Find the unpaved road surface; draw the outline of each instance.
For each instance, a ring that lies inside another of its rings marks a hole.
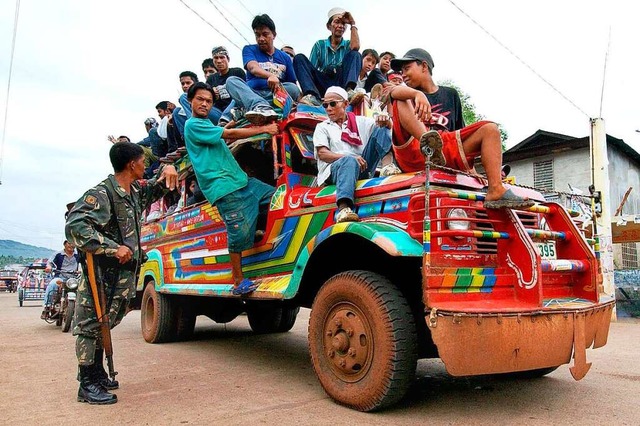
[[[15,425],[91,424],[102,425],[133,424],[164,425],[196,424],[369,425],[427,424],[484,425],[596,425],[640,425],[640,322],[628,319],[612,324],[608,345],[601,349],[588,351],[587,358],[594,363],[590,372],[580,383],[572,379],[566,365],[544,378],[520,381],[494,377],[454,378],[447,375],[439,360],[420,360],[415,382],[408,396],[396,406],[381,413],[361,413],[336,405],[324,392],[315,377],[308,355],[306,333],[309,311],[302,310],[294,329],[288,333],[256,336],[252,333],[244,315],[226,325],[217,324],[204,317],[199,317],[194,338],[188,342],[154,345],[145,343],[140,335],[140,311],[131,312],[114,331],[115,362],[121,387],[116,392],[120,402],[110,406],[91,406],[76,402],[77,383],[73,336],[39,319],[41,308],[39,302],[26,302],[23,308],[18,307],[16,294],[0,293],[0,424]]]

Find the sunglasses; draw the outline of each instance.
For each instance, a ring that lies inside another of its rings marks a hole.
[[[322,105],[324,109],[327,109],[329,107],[337,107],[335,106],[342,102],[340,101],[332,101],[328,102],[323,102]]]

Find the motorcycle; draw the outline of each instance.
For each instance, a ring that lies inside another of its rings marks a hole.
[[[52,299],[49,303],[49,308],[44,311],[42,319],[46,322],[50,324],[55,322],[56,326],[62,326],[62,332],[68,332],[71,326],[75,308],[76,296],[76,292],[78,287],[80,276],[80,272],[73,272],[71,277],[66,278],[58,277],[59,283],[57,290],[50,295]]]

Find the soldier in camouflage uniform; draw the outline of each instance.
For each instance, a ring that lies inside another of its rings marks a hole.
[[[163,196],[169,189],[176,189],[177,173],[173,166],[167,165],[162,169],[158,178],[141,181],[144,171],[144,153],[139,145],[128,142],[120,142],[113,145],[109,155],[115,173],[84,194],[75,204],[68,215],[66,226],[66,238],[81,251],[93,253],[96,282],[104,287],[108,307],[102,309],[108,312],[110,327],[115,327],[125,316],[128,304],[135,296],[136,277],[140,266],[147,258],[140,246],[140,229],[142,213],[155,201]],[[93,404],[108,404],[117,402],[117,397],[107,391],[118,388],[118,381],[109,379],[103,366],[104,352],[101,339],[100,328],[85,268],[85,273],[78,287],[75,315],[76,354],[78,358],[80,387],[78,393],[78,401]]]

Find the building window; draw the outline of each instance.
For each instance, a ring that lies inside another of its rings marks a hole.
[[[553,172],[553,159],[543,160],[545,161],[534,162],[534,187],[542,191],[554,191]]]
[[[622,253],[622,269],[638,268],[638,252],[636,242],[630,243],[621,243]]]

